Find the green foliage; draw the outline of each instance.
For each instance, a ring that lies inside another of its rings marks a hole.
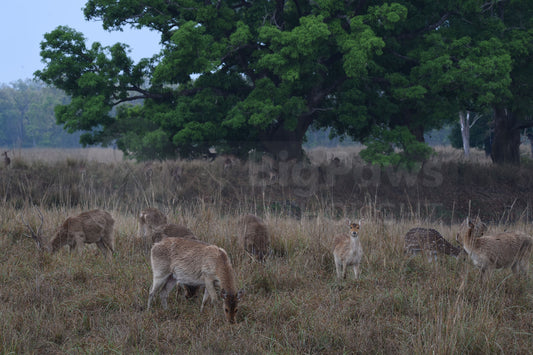
[[[88,47],[82,34],[67,27],[60,27],[45,36],[40,53],[47,66],[35,76],[71,95],[73,101],[56,111],[58,119],[69,131],[84,130],[82,141],[88,144],[116,142],[122,149],[138,159],[198,155],[213,147],[243,155],[250,149],[269,150],[275,155],[286,149],[291,157],[301,157],[301,145],[309,128],[330,130],[332,135],[372,143],[369,139],[391,143],[403,152],[403,160],[426,156],[420,144],[424,133],[454,122],[460,110],[480,112],[493,105],[518,106],[524,112],[530,111],[530,85],[522,76],[531,73],[531,19],[529,7],[517,2],[501,2],[499,10],[476,1],[420,2],[343,2],[324,0],[303,3],[282,1],[224,2],[213,3],[188,0],[169,2],[157,1],[147,6],[141,0],[88,0],[83,12],[88,20],[101,20],[105,29],[119,30],[128,25],[154,30],[161,34],[161,52],[135,63],[129,58],[127,45],[102,46],[97,42]],[[378,163],[399,163],[396,153],[382,147],[376,157]],[[119,116],[117,106],[142,99],[142,107],[122,106]],[[407,139],[407,135],[393,132],[405,131],[405,127],[417,140]],[[518,91],[517,82],[527,89]],[[516,27],[508,19],[523,24]],[[150,128],[138,131],[137,125]],[[505,8],[505,17],[498,12]]]
[[[416,140],[414,136],[410,133],[406,127],[397,127],[392,129],[375,128],[371,136],[365,143],[367,146],[360,154],[365,161],[384,166],[392,166],[405,168],[410,170],[418,166],[416,163],[427,159],[433,151],[430,147],[423,143]]]

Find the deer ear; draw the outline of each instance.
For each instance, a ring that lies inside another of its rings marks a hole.
[[[346,222],[348,226],[351,226],[351,220],[350,219],[346,219]]]

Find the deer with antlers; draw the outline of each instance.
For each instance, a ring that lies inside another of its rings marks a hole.
[[[42,213],[37,209],[41,220],[40,224],[36,232],[23,218],[23,222],[31,232],[29,236],[36,241],[38,248],[54,253],[64,246],[68,244],[70,251],[77,250],[80,254],[83,244],[95,243],[100,250],[106,257],[110,257],[114,250],[114,236],[113,234],[114,220],[108,212],[97,209],[85,212],[73,217],[68,217],[60,227],[52,239],[48,242],[41,232],[44,219]]]

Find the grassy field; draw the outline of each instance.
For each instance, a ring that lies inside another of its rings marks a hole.
[[[290,186],[248,186],[242,171],[226,172],[218,162],[170,162],[146,164],[92,160],[68,157],[49,162],[31,161],[21,157],[8,169],[0,170],[0,259],[0,354],[119,353],[182,353],[201,354],[224,353],[266,354],[411,353],[421,354],[480,353],[530,354],[533,347],[533,277],[516,278],[507,270],[496,271],[485,285],[479,282],[479,273],[468,259],[442,258],[433,264],[421,257],[406,257],[403,252],[402,237],[409,228],[419,226],[435,228],[450,240],[458,232],[460,216],[446,218],[424,209],[408,208],[402,213],[380,209],[380,202],[349,186],[319,186],[311,197],[299,197]],[[168,310],[163,310],[157,298],[152,310],[145,311],[152,276],[148,250],[137,236],[136,213],[150,204],[168,213],[169,220],[188,226],[200,239],[224,247],[232,261],[239,287],[246,291],[234,326],[226,323],[220,303],[200,311],[201,296],[186,301],[182,294],[170,295]],[[34,229],[41,223],[33,204],[38,205],[44,216],[43,231],[50,237],[66,217],[90,208],[104,208],[115,218],[116,249],[112,260],[106,260],[93,245],[86,246],[82,255],[72,254],[65,248],[53,255],[38,251],[22,222],[22,215]],[[331,245],[334,235],[346,232],[345,218],[360,218],[364,219],[360,235],[365,253],[360,280],[336,280]],[[239,247],[236,240],[238,234],[237,217],[249,212],[263,216],[272,234],[272,254],[264,264],[252,261]],[[501,216],[490,221],[490,231],[518,230],[533,234],[527,207],[520,210],[515,203],[516,219],[511,220],[505,209],[494,212]],[[467,174],[485,164],[464,162],[461,169]],[[487,182],[511,177],[496,175]],[[347,189],[345,201],[337,190]],[[443,185],[456,177],[445,175]],[[413,206],[421,200],[412,194]],[[359,197],[357,206],[348,202]],[[174,174],[178,165],[183,175]],[[448,158],[437,156],[444,164]]]

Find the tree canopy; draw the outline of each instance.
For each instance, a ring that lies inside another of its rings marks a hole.
[[[56,108],[57,120],[71,131],[82,130],[82,144],[110,143],[115,140],[119,148],[139,159],[190,156],[206,152],[210,147],[243,155],[253,147],[277,155],[284,151],[284,158],[301,157],[304,137],[309,128],[329,128],[333,136],[349,136],[366,144],[365,159],[384,164],[399,164],[426,157],[430,151],[423,143],[423,133],[455,120],[460,110],[483,110],[489,107],[515,113],[522,121],[531,114],[531,84],[525,75],[531,74],[532,30],[532,1],[413,1],[381,2],[320,0],[314,1],[252,0],[208,1],[186,0],[145,2],[138,0],[88,0],[84,9],[86,18],[100,20],[106,30],[120,30],[126,26],[151,29],[161,34],[162,51],[135,63],[128,57],[128,45],[119,43],[107,48],[96,42],[89,46],[82,33],[62,25],[44,36],[40,52],[46,67],[35,75],[46,82],[64,90],[73,100]]]

